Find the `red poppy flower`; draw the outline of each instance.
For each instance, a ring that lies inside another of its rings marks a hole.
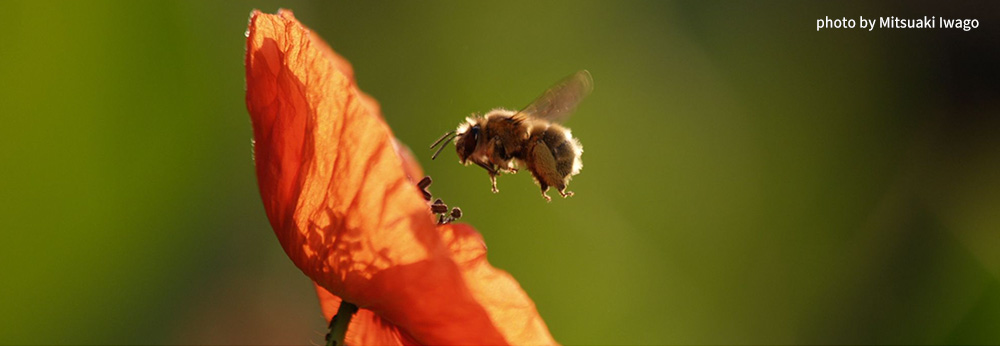
[[[268,217],[282,247],[295,264],[316,283],[324,313],[329,321],[342,298],[361,307],[349,326],[346,340],[347,344],[555,344],[532,302],[511,276],[487,263],[485,247],[479,234],[468,225],[437,225],[428,206],[413,180],[423,175],[408,149],[398,144],[380,114],[377,103],[358,89],[349,63],[295,19],[289,10],[273,15],[253,11],[247,33],[246,71],[247,103],[254,131],[254,155],[259,187]]]

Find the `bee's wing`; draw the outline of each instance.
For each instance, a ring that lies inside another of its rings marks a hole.
[[[582,70],[565,78],[547,90],[533,102],[516,114],[513,118],[522,120],[528,118],[534,118],[559,123],[566,121],[582,100],[593,91],[593,80],[590,73],[586,70]]]

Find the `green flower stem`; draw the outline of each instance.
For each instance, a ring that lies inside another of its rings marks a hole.
[[[331,320],[329,327],[329,331],[326,337],[327,346],[341,346],[345,345],[344,340],[348,327],[353,316],[358,311],[358,307],[351,303],[342,300],[337,312]]]

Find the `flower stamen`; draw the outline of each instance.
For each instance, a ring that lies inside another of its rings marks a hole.
[[[432,197],[431,193],[426,189],[431,185],[432,181],[431,176],[426,176],[418,182],[417,186],[421,191],[426,201],[430,201]]]
[[[452,208],[450,214],[447,206],[441,198],[437,199],[430,205],[432,213],[438,216],[437,224],[442,225],[458,220],[462,217],[462,212],[460,208],[456,207]],[[432,196],[428,189],[432,182],[431,176],[426,176],[418,182],[417,186],[421,191],[425,199],[430,203]]]

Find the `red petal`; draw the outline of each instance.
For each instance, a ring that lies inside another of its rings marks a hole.
[[[269,220],[282,246],[294,263],[326,291],[358,305],[366,312],[359,320],[357,340],[389,341],[391,336],[427,344],[531,344],[554,343],[532,304],[511,276],[488,265],[479,235],[469,227],[443,227],[440,234],[421,194],[410,180],[423,174],[404,146],[394,146],[394,138],[378,112],[377,104],[358,90],[348,64],[286,11],[271,15],[252,12],[247,38],[247,103],[253,124],[255,157],[259,186]],[[398,327],[399,335],[385,331]]]
[[[455,261],[459,264],[466,283],[476,299],[486,310],[494,324],[509,343],[516,345],[556,344],[539,314],[534,304],[517,282],[510,274],[492,267],[487,260],[486,247],[480,234],[467,224],[452,224],[437,227],[449,248]]]
[[[486,259],[486,248],[479,233],[466,224],[451,224],[437,227],[443,239],[461,268],[466,282],[470,287],[477,301],[486,308],[494,324],[511,344],[524,345],[555,344],[548,331],[544,322],[537,313],[534,303],[530,300],[517,283],[508,273],[493,268]],[[415,343],[405,332],[365,310],[361,308],[348,329],[347,344],[384,344],[407,345]],[[334,316],[341,302],[339,298],[317,285],[317,291],[324,315],[328,321]]]

